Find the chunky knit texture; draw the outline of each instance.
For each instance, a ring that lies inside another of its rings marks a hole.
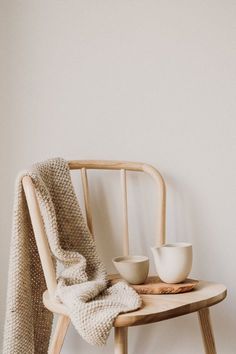
[[[29,175],[33,180],[52,254],[56,262],[60,262],[64,266],[62,272],[58,275],[57,298],[66,305],[72,322],[79,333],[88,343],[100,345],[105,343],[113,324],[114,320],[119,313],[135,310],[141,306],[141,300],[137,293],[125,283],[121,282],[111,287],[107,287],[107,275],[104,267],[97,254],[95,244],[84,219],[73,187],[67,162],[59,157],[34,165],[31,170],[20,175],[17,180],[13,224],[13,231],[11,244],[9,276],[4,341],[4,354],[47,354],[51,330],[52,315],[42,304],[42,294],[46,290],[46,286],[41,266],[21,181],[23,176]]]

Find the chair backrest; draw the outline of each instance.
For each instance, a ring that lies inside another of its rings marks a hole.
[[[69,168],[72,170],[80,170],[82,182],[86,217],[88,226],[93,235],[92,211],[91,213],[89,190],[89,186],[87,174],[87,170],[93,169],[106,170],[120,170],[123,210],[123,227],[124,231],[123,236],[123,254],[128,256],[129,252],[128,212],[127,203],[127,190],[126,171],[132,171],[143,172],[150,175],[154,180],[158,189],[157,230],[156,245],[162,245],[165,241],[165,226],[166,204],[166,194],[165,183],[162,176],[155,168],[150,165],[142,163],[117,161],[85,160],[74,160],[69,162]],[[22,182],[28,206],[33,229],[46,282],[50,297],[53,297],[57,283],[56,280],[56,273],[51,255],[47,237],[44,226],[33,182],[29,176],[25,176]]]

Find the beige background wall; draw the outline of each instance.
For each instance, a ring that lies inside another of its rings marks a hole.
[[[236,35],[235,30],[236,4],[234,0],[176,1],[139,0],[101,1],[74,1],[0,0],[0,81],[1,175],[0,234],[1,240],[0,257],[1,325],[3,322],[10,234],[14,179],[18,171],[35,161],[54,156],[63,156],[68,159],[81,158],[121,159],[148,162],[158,167],[166,179],[168,188],[168,240],[187,240],[193,243],[195,254],[193,276],[225,283],[229,290],[228,300],[211,310],[219,353],[232,354],[236,352],[235,330],[236,326],[235,278],[236,258],[235,191],[236,187],[235,160],[236,122],[235,89]],[[130,330],[130,353],[167,353],[196,354],[203,352],[197,320],[194,314],[183,318]],[[100,250],[107,244],[107,252],[101,251],[109,267],[109,256],[119,253],[118,239],[121,229],[107,222],[108,205],[119,211],[119,201],[115,200],[115,194],[109,192],[114,177],[109,174],[109,185],[103,185],[99,182],[94,189],[93,205]],[[153,242],[154,229],[150,226],[152,221],[151,208],[154,202],[148,185],[148,195],[142,189],[139,196],[130,203],[132,239],[138,239],[135,250],[151,256],[148,248]],[[82,341],[71,327],[63,352],[68,354],[81,353],[112,353],[112,335],[105,349],[93,348]],[[137,200],[141,201],[139,211],[133,211]],[[109,237],[114,230],[114,243]],[[138,215],[138,225],[133,223]],[[110,195],[105,197],[106,190]]]

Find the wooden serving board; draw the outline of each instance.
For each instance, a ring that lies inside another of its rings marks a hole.
[[[149,276],[146,280],[144,284],[137,285],[129,284],[132,287],[140,294],[174,294],[188,292],[195,288],[199,282],[198,280],[188,279],[187,278],[184,282],[177,284],[168,284],[161,281],[159,277],[155,276]],[[112,285],[118,282],[119,281],[124,280],[117,274],[109,276],[109,280]]]

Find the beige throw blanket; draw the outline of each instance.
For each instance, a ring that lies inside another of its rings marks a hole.
[[[22,174],[18,179],[16,189],[10,259],[9,277],[3,354],[47,354],[51,330],[52,315],[42,304],[42,294],[46,288],[45,282],[34,237],[21,181],[24,175],[29,175],[33,180],[52,254],[57,262],[63,263],[64,269],[58,277],[57,296],[66,305],[72,322],[79,333],[88,343],[101,345],[105,343],[116,317],[120,313],[134,310],[140,307],[141,301],[137,293],[125,283],[121,282],[108,288],[105,269],[97,254],[95,244],[85,222],[74,191],[67,162],[59,158],[34,165],[30,171]]]

